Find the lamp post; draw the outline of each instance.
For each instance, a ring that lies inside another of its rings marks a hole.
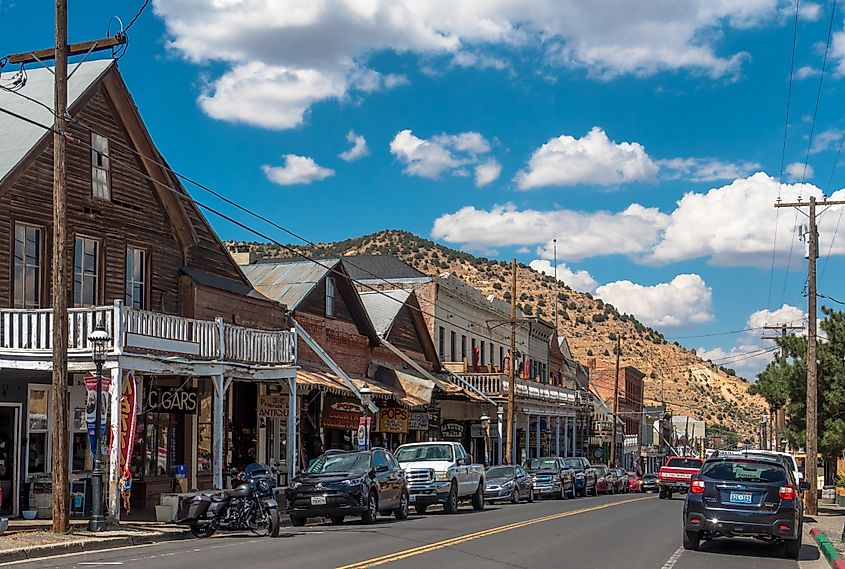
[[[363,450],[369,450],[370,446],[370,405],[372,402],[372,390],[366,382],[359,391],[360,400],[364,408],[365,419],[364,432],[365,442]]]
[[[492,454],[489,447],[490,438],[490,418],[486,413],[480,417],[480,421],[482,428],[484,436],[484,465],[488,466],[492,463],[489,459],[490,455]]]
[[[102,424],[102,406],[101,397],[103,374],[102,376],[103,367],[106,357],[107,345],[111,338],[102,321],[99,321],[88,338],[92,345],[92,358],[95,364],[97,377],[94,440],[92,483],[92,513],[88,525],[88,531],[97,532],[104,531],[106,527],[103,504],[103,482],[102,465],[100,455]]]

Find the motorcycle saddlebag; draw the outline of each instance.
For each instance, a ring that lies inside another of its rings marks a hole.
[[[211,504],[211,498],[206,495],[197,495],[181,501],[178,513],[177,512],[176,522],[184,522],[204,518]]]

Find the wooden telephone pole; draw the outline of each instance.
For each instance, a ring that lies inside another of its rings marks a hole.
[[[507,463],[512,464],[516,464],[515,455],[515,440],[516,435],[515,412],[516,366],[516,335],[517,319],[516,315],[517,285],[517,263],[515,257],[512,261],[511,313],[510,311],[510,352],[508,402],[507,417],[508,435],[506,441],[506,449]]]
[[[617,456],[617,446],[616,442],[617,438],[618,408],[618,401],[620,366],[621,344],[621,336],[617,335],[616,356],[615,376],[613,402],[613,414],[612,437],[610,457],[610,467],[613,468],[616,466]]]
[[[783,202],[775,203],[775,207],[809,208],[809,226],[806,236],[808,240],[808,345],[806,363],[807,373],[805,442],[806,457],[805,464],[805,479],[810,485],[810,489],[804,494],[806,515],[816,515],[818,510],[817,458],[818,450],[817,354],[817,301],[816,264],[818,256],[818,237],[816,208],[818,203],[815,197],[810,197],[809,201]],[[826,207],[837,205],[845,205],[845,201],[835,201],[825,200],[820,203]]]
[[[123,35],[68,46],[67,0],[55,0],[55,47],[37,51],[10,55],[7,60],[12,64],[42,63],[49,60],[55,60],[53,147],[53,223],[51,296],[53,312],[52,337],[52,400],[51,411],[52,419],[50,427],[52,440],[52,532],[63,534],[69,531],[68,431],[68,409],[69,405],[67,367],[68,301],[68,274],[69,263],[68,234],[66,224],[67,208],[66,152],[68,113],[68,56],[82,54],[109,49],[126,41]]]
[[[771,450],[779,450],[779,442],[778,435],[783,425],[781,419],[782,414],[785,412],[783,404],[776,408],[772,408],[770,413],[772,416],[770,420]],[[762,336],[761,339],[770,340],[785,339],[789,330],[803,330],[803,326],[782,324],[780,325],[764,325],[762,329],[776,331],[780,331],[780,336]],[[781,347],[781,354],[784,359],[787,357],[786,347],[782,344]]]

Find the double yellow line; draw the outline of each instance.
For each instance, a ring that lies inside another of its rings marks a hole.
[[[504,532],[532,525],[551,521],[567,517],[609,508],[617,507],[638,501],[652,498],[651,496],[624,501],[559,513],[492,528],[404,550],[339,567],[336,569],[366,569],[379,566],[415,556]]]

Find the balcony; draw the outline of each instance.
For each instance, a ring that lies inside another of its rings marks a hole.
[[[113,305],[68,309],[68,356],[89,355],[92,347],[87,338],[98,322],[102,321],[112,338],[108,348],[110,355],[136,354],[174,356],[201,361],[230,362],[266,366],[291,365],[296,363],[297,338],[294,330],[279,330],[269,331],[242,327],[225,323],[220,317],[214,320],[199,320],[125,307],[120,300]],[[49,358],[52,352],[53,312],[49,309],[0,309],[0,355],[6,357]]]
[[[517,378],[515,396],[521,399],[527,399],[547,403],[563,405],[577,405],[582,402],[577,391],[560,387],[544,384],[534,381]],[[500,373],[480,373],[454,372],[475,388],[492,399],[506,400],[508,396],[508,390],[510,379],[507,375]]]

